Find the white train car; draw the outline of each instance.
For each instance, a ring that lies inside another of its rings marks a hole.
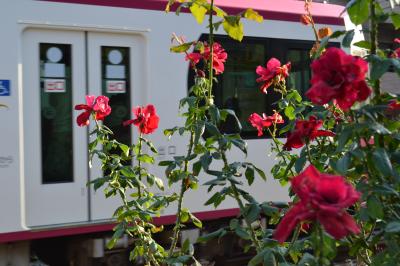
[[[208,33],[204,25],[198,25],[191,15],[184,12],[177,16],[173,13],[166,14],[164,10],[167,0],[47,0],[2,0],[0,11],[0,103],[8,106],[0,110],[1,131],[0,146],[0,265],[28,265],[29,258],[35,253],[35,241],[69,236],[84,235],[83,239],[91,239],[93,234],[100,238],[113,227],[111,216],[119,201],[104,198],[102,190],[94,191],[85,184],[102,175],[97,163],[89,170],[87,153],[88,129],[76,126],[77,113],[72,106],[84,102],[85,95],[108,95],[113,105],[113,114],[109,124],[117,129],[122,120],[129,118],[133,106],[151,103],[155,105],[161,118],[160,129],[151,138],[159,151],[158,160],[165,160],[176,154],[185,154],[186,140],[176,137],[169,141],[163,135],[161,129],[169,128],[181,123],[178,113],[178,100],[187,95],[190,76],[188,64],[182,55],[169,53],[171,32],[185,35],[187,40],[196,40]],[[255,131],[246,123],[248,115],[253,112],[271,112],[274,94],[262,95],[256,83],[255,66],[264,64],[271,56],[292,62],[293,70],[289,83],[305,90],[310,75],[308,53],[314,39],[313,31],[299,22],[305,3],[294,0],[237,0],[217,0],[216,4],[233,15],[249,7],[258,11],[265,19],[264,23],[245,22],[245,37],[241,43],[230,40],[221,31],[217,32],[217,39],[229,53],[225,74],[221,75],[216,92],[216,104],[235,109],[244,125],[243,135],[248,141],[249,159],[268,173],[274,162],[274,156],[269,154],[270,138],[255,138]],[[203,205],[210,195],[201,187],[194,193],[188,193],[184,204],[202,219],[209,221],[238,214],[236,203],[228,200],[216,209]],[[312,8],[317,25],[327,25],[334,30],[344,30],[345,19],[339,16],[344,7],[328,4],[314,3]],[[287,201],[287,189],[270,179],[266,183],[260,180],[253,185],[251,192],[259,200]],[[164,224],[174,224],[174,208],[169,208],[156,222]],[[136,130],[121,129],[117,135],[128,142],[137,135]],[[153,170],[162,177],[163,169],[154,166]],[[232,158],[244,158],[239,154],[231,154]]]

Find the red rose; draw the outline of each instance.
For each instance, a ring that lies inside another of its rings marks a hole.
[[[338,176],[321,173],[311,164],[301,173],[297,176],[293,178],[291,182],[293,190],[300,199],[285,215],[277,227],[274,233],[274,238],[281,243],[285,241],[299,222],[306,221],[318,221],[330,235],[337,239],[343,238],[351,233],[357,234],[361,231],[358,226],[351,216],[345,210],[358,201],[360,197],[360,193],[355,190],[350,184],[346,182],[344,176]]]
[[[123,124],[125,126],[132,124],[133,124],[138,127],[139,132],[145,134],[149,134],[154,132],[158,127],[159,120],[159,116],[156,114],[156,110],[154,106],[150,104],[145,107],[141,107],[139,106],[135,108],[132,110],[136,117],[135,119],[124,121]]]
[[[286,64],[281,66],[281,62],[277,59],[275,58],[271,58],[267,63],[265,68],[259,65],[256,69],[256,73],[261,76],[255,80],[260,83],[263,82],[261,89],[263,93],[267,93],[267,89],[273,84],[276,84],[283,81],[289,76],[289,72],[291,67],[291,63],[290,62]]]
[[[215,70],[215,74],[217,75],[224,72],[224,64],[227,59],[227,54],[223,48],[220,44],[215,42],[214,44],[213,42],[213,69]],[[203,56],[205,60],[210,60],[210,48],[206,43],[204,50]]]
[[[326,130],[318,130],[323,125],[323,121],[318,119],[314,116],[310,116],[308,120],[297,120],[295,124],[295,128],[293,132],[289,132],[287,136],[287,141],[283,148],[287,150],[291,150],[293,148],[299,148],[305,145],[307,141],[311,141],[318,137],[323,136],[336,136],[333,132]]]
[[[314,61],[311,65],[313,76],[311,80],[312,87],[306,92],[306,96],[314,103],[320,105],[325,104],[335,99],[338,106],[343,110],[347,110],[357,101],[365,101],[371,93],[371,90],[366,83],[365,78],[368,68],[367,62],[361,58],[349,55],[339,48],[328,48],[324,54],[318,59]]]
[[[263,128],[265,128],[269,127],[274,124],[281,124],[285,122],[280,114],[276,112],[271,116],[266,116],[264,113],[262,117],[256,113],[251,114],[248,120],[254,128],[255,127],[258,131],[258,136],[261,136],[263,133]]]
[[[95,115],[94,120],[102,120],[111,113],[111,108],[108,104],[109,100],[108,97],[104,96],[99,96],[96,98],[92,95],[87,95],[86,98],[86,104],[79,104],[75,106],[75,110],[85,110],[84,112],[80,114],[77,118],[77,122],[78,126],[85,126],[89,125],[89,120],[90,116],[94,111]]]
[[[96,101],[93,107],[93,111],[95,112],[95,119],[98,120],[102,120],[111,113],[111,108],[108,103],[109,102],[109,98],[105,96],[98,96],[96,99]]]
[[[227,58],[227,54],[223,48],[219,43],[215,42],[213,44],[213,69],[215,70],[215,74],[217,75],[224,72],[224,63],[226,62]],[[210,60],[210,48],[208,44],[204,42],[204,51],[200,52],[193,52],[186,55],[185,59],[186,61],[190,60],[194,67],[202,58],[206,61]]]

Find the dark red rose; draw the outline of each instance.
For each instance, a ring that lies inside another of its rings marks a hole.
[[[123,124],[125,126],[132,124],[133,124],[138,127],[139,132],[145,134],[149,134],[154,132],[158,127],[159,120],[159,116],[156,114],[156,110],[154,106],[150,104],[145,107],[141,107],[139,106],[135,108],[132,110],[136,117],[135,119],[124,121]]]
[[[256,69],[256,73],[261,76],[255,80],[260,83],[262,82],[263,83],[260,89],[263,93],[267,93],[267,89],[272,85],[283,81],[289,76],[289,72],[291,67],[291,63],[290,62],[286,64],[281,66],[281,62],[277,59],[275,58],[271,58],[267,63],[265,68],[259,65]]]
[[[345,210],[358,201],[360,197],[360,193],[355,190],[352,185],[345,181],[343,176],[332,175],[321,173],[311,164],[301,173],[297,176],[293,178],[291,182],[293,190],[300,200],[292,206],[290,210],[285,215],[277,227],[274,233],[274,238],[281,243],[285,241],[299,222],[306,221],[318,221],[328,233],[338,240],[352,233],[356,234],[360,233],[360,229],[352,217]]]
[[[75,110],[85,110],[84,112],[80,114],[77,118],[77,122],[78,126],[85,126],[89,125],[89,121],[91,115],[93,111],[95,115],[94,118],[96,120],[102,120],[111,113],[111,108],[108,104],[109,100],[106,96],[100,96],[96,97],[92,95],[87,95],[86,98],[86,104],[79,104],[75,106]]]
[[[248,119],[252,126],[256,128],[258,131],[258,136],[261,136],[263,133],[263,129],[275,124],[281,124],[285,122],[280,114],[276,112],[271,116],[266,116],[264,113],[262,117],[256,113],[251,114]]]
[[[365,78],[368,68],[367,62],[361,58],[346,54],[342,49],[332,47],[334,48],[328,48],[319,59],[315,60],[311,65],[313,75],[311,81],[312,87],[306,92],[306,96],[315,104],[322,105],[327,103],[335,99],[338,106],[343,110],[348,110],[357,101],[363,101],[367,99],[371,93],[371,90],[366,83]]]
[[[336,136],[333,132],[326,130],[318,130],[323,125],[323,121],[318,119],[314,116],[310,116],[308,120],[297,120],[295,124],[295,128],[293,132],[289,132],[287,136],[287,143],[282,147],[286,150],[290,150],[293,148],[299,148],[305,145],[307,141],[311,141],[318,137],[323,136]]]

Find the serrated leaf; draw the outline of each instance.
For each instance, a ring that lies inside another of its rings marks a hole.
[[[259,23],[261,23],[263,20],[263,16],[261,16],[258,12],[253,10],[253,9],[250,8],[248,9],[244,12],[243,17],[245,17],[247,19],[255,21]]]
[[[359,41],[353,44],[355,46],[366,49],[370,50],[371,48],[371,43],[369,41],[361,40],[363,41]]]
[[[289,120],[293,120],[295,117],[295,110],[293,106],[288,106],[284,109],[284,113],[288,118]]]
[[[383,74],[385,74],[388,70],[392,63],[391,62],[389,59],[383,59],[377,56],[371,56],[371,60],[370,60],[372,65],[370,74],[370,78],[373,80],[377,80],[381,78]]]
[[[349,32],[348,30],[343,38],[342,43],[343,48],[344,47],[350,47],[350,46],[355,34],[354,30],[350,30]]]
[[[368,19],[369,15],[369,1],[371,0],[351,0],[346,7],[350,18],[352,22],[356,25],[362,24],[364,22]]]
[[[140,162],[152,164],[154,163],[154,158],[146,154],[142,154],[138,156],[137,157],[137,158]]]
[[[207,12],[207,9],[203,6],[195,2],[190,6],[190,10],[192,14],[195,18],[198,24],[202,24],[204,20],[205,16]]]
[[[241,41],[243,38],[244,33],[243,24],[238,17],[234,16],[226,16],[222,24],[225,31],[232,39],[239,41]]]
[[[381,219],[385,216],[384,215],[382,204],[376,197],[372,196],[368,198],[367,203],[367,207],[368,213],[372,218],[377,219]]]
[[[400,231],[400,222],[398,221],[393,221],[395,222],[391,222],[386,225],[385,231],[388,233],[399,233]]]
[[[175,46],[170,47],[170,51],[176,53],[182,53],[187,51],[191,48],[192,44],[192,42],[188,43],[186,43]]]
[[[400,28],[400,14],[394,12],[390,14],[390,17],[394,26],[396,30]]]
[[[379,148],[374,151],[372,156],[375,164],[376,169],[386,177],[391,176],[393,171],[391,162],[390,161],[389,157],[385,149],[381,148]]]
[[[255,176],[254,175],[254,169],[250,167],[247,167],[245,172],[245,176],[247,180],[249,185],[253,185],[252,184],[254,181]]]
[[[190,214],[191,218],[192,221],[195,226],[199,228],[202,228],[202,224],[201,220],[200,220],[195,216],[192,214]]]
[[[197,242],[206,242],[212,239],[219,238],[225,234],[226,234],[226,230],[222,228],[220,228],[220,229],[211,233],[200,236],[197,240]]]
[[[342,175],[346,175],[346,173],[349,167],[350,163],[350,157],[349,153],[346,153],[343,157],[338,160],[336,164],[336,170]]]
[[[264,172],[264,171],[259,168],[257,168],[257,167],[253,165],[253,167],[261,178],[262,178],[265,182],[267,178]]]

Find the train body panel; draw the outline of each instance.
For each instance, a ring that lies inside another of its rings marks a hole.
[[[0,210],[2,214],[0,221],[0,242],[16,240],[12,233],[42,230],[50,230],[55,227],[67,227],[108,222],[119,200],[105,200],[101,189],[96,192],[86,187],[86,182],[102,175],[98,161],[94,161],[94,167],[89,171],[87,153],[88,132],[86,128],[80,128],[74,123],[78,114],[72,107],[83,102],[86,94],[100,95],[113,89],[130,92],[126,97],[130,106],[118,109],[123,118],[136,105],[154,104],[161,118],[158,132],[149,137],[160,152],[156,160],[165,160],[185,153],[187,138],[174,136],[169,142],[161,130],[183,123],[178,110],[178,101],[188,94],[189,67],[182,54],[169,53],[171,34],[184,35],[186,40],[198,40],[202,34],[207,33],[204,25],[198,25],[190,14],[182,13],[178,16],[166,14],[161,10],[152,10],[144,4],[145,8],[125,8],[96,5],[96,1],[60,1],[4,0],[0,11],[1,25],[0,76],[4,89],[10,91],[0,96],[0,103],[9,106],[0,110],[1,130],[0,179],[3,184],[0,188]],[[314,37],[312,30],[292,18],[301,15],[297,1],[291,1],[294,7],[286,15],[270,20],[266,17],[264,23],[244,22],[245,35],[249,37],[312,41]],[[270,139],[247,139],[249,155],[246,159],[236,150],[228,156],[233,160],[247,160],[264,169],[269,177],[269,171],[275,162]],[[250,191],[259,200],[288,201],[287,190],[271,179],[267,183],[258,178]],[[211,196],[204,187],[200,186],[198,190],[187,194],[183,204],[192,211],[207,213],[215,209],[211,206],[204,206],[204,202]],[[326,5],[333,13],[326,11],[325,20],[336,22],[329,26],[334,30],[344,30],[344,23],[337,23],[339,6]],[[112,50],[119,51],[115,61],[122,55],[126,57],[126,64],[103,62]],[[63,142],[67,146],[65,158],[52,153],[52,145]],[[69,160],[72,166],[71,177],[62,178],[63,164]],[[219,206],[217,210],[229,210],[237,208],[233,201],[228,200]],[[54,168],[54,172],[61,174],[46,181],[43,172],[48,168]],[[151,171],[163,177],[163,168],[151,166]],[[174,214],[175,206],[171,206],[162,215],[168,217]],[[56,119],[67,112],[64,122]],[[133,128],[130,136],[137,137],[137,132]],[[61,102],[60,95],[64,95],[68,102]],[[323,10],[323,4],[316,4],[317,9]],[[69,142],[65,143],[66,136],[73,136]],[[129,1],[119,1],[114,2],[126,5]],[[51,121],[52,128],[43,127]],[[201,184],[209,177],[201,177]],[[49,163],[42,163],[44,156]],[[223,35],[221,28],[216,34]],[[148,1],[158,4],[163,1]]]

